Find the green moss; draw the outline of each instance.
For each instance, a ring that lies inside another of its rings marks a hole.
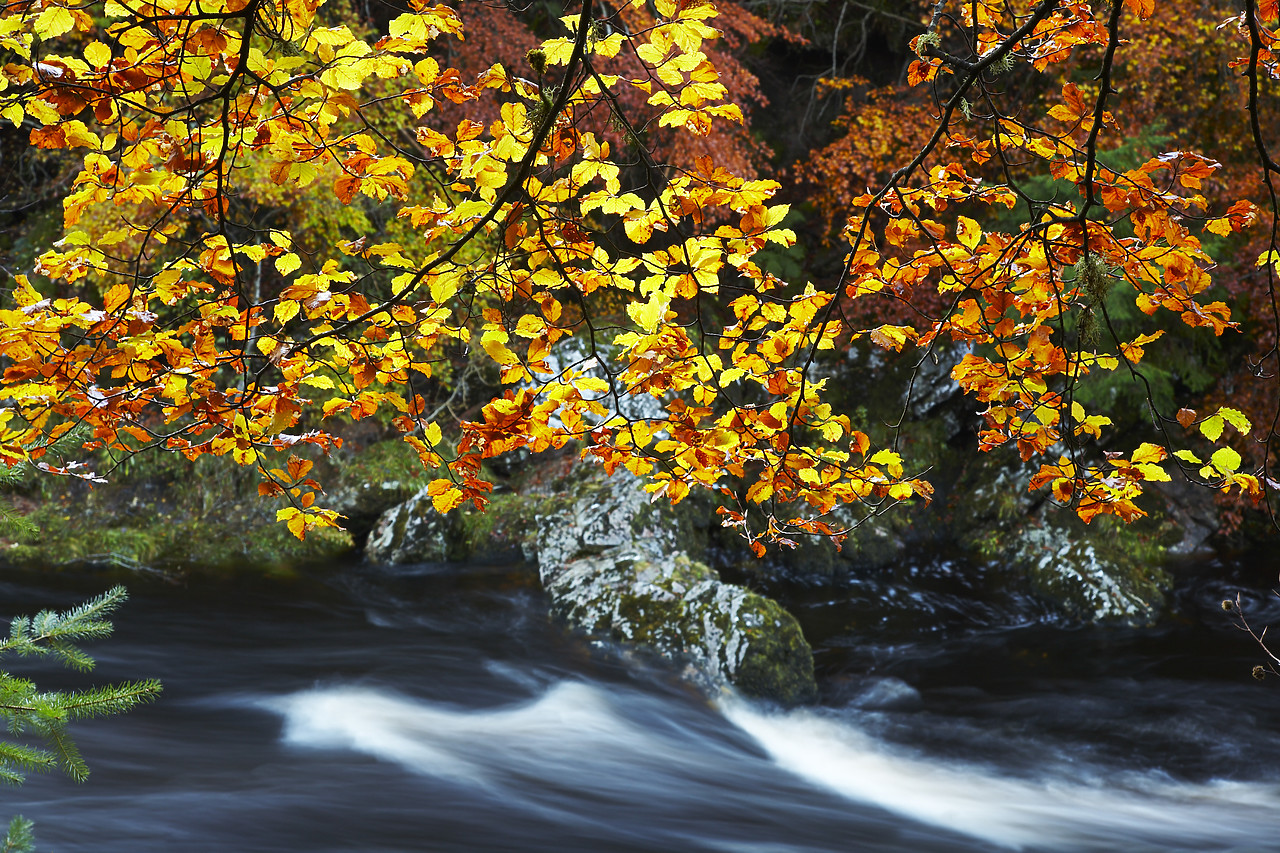
[[[0,555],[6,563],[31,567],[54,567],[86,563],[109,565],[139,565],[174,572],[258,567],[271,571],[339,558],[353,548],[350,536],[341,530],[315,530],[300,542],[283,526],[274,522],[273,513],[262,513],[257,506],[227,507],[216,516],[193,516],[159,504],[135,504],[126,515],[94,502],[47,505],[27,515],[40,532],[26,541],[13,542]]]
[[[433,478],[433,474],[424,470],[415,450],[399,438],[394,438],[372,443],[353,453],[345,453],[341,458],[333,460],[330,465],[341,483],[366,483],[399,482],[404,484],[411,494],[424,486]]]
[[[448,534],[448,559],[455,561],[478,560],[484,561],[508,558],[513,554],[529,552],[537,532],[538,518],[562,511],[569,505],[567,496],[554,495],[502,493],[494,496],[484,511],[468,506],[454,512]]]
[[[583,629],[671,657],[687,659],[729,682],[746,695],[791,705],[812,701],[817,694],[811,651],[795,618],[774,601],[735,586],[722,584],[713,570],[681,553],[668,561],[599,558],[589,596],[575,597],[572,592],[563,597],[572,602],[563,615]]]
[[[735,675],[735,685],[746,695],[759,698],[769,698],[789,706],[815,701],[818,693],[814,677],[812,652],[795,617],[786,611],[775,601],[750,593],[739,610],[739,620],[747,626],[744,631],[750,642]]]
[[[1055,603],[1069,616],[1091,622],[1123,621],[1135,624],[1151,623],[1160,612],[1170,580],[1162,567],[1166,557],[1167,526],[1154,522],[1127,525],[1113,518],[1101,518],[1086,526],[1065,511],[1056,511],[1043,523],[1019,532],[1017,558],[1024,561],[1033,590],[1042,597]]]

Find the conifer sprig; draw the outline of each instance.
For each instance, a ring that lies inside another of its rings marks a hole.
[[[11,820],[5,837],[1,843],[0,853],[34,853],[34,822],[19,815]]]
[[[0,716],[12,737],[33,736],[45,742],[45,747],[0,740],[0,782],[21,784],[25,773],[59,767],[75,781],[85,781],[89,770],[67,729],[69,721],[123,713],[140,704],[154,700],[162,690],[159,682],[153,679],[70,691],[40,691],[32,681],[0,671]],[[18,616],[11,621],[10,636],[0,642],[0,654],[13,654],[23,657],[53,657],[68,667],[85,672],[93,667],[94,660],[75,644],[111,635],[113,625],[108,618],[128,597],[124,588],[119,586],[64,612],[44,610],[31,617]]]

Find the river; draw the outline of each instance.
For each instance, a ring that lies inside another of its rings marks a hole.
[[[353,565],[305,578],[129,582],[132,598],[117,615],[117,636],[91,647],[100,664],[92,677],[22,667],[49,687],[157,676],[166,684],[162,701],[123,717],[79,723],[74,731],[93,772],[85,785],[46,775],[5,793],[5,810],[35,819],[40,852],[257,851],[731,851],[741,853],[820,851],[1280,851],[1280,685],[1256,684],[1247,674],[1259,655],[1227,621],[1216,603],[1238,587],[1231,567],[1216,567],[1180,587],[1178,616],[1157,630],[1071,629],[1044,623],[1029,603],[976,601],[955,588],[958,568],[941,562],[891,578],[795,593],[793,603],[815,644],[825,699],[817,708],[786,711],[697,693],[664,663],[593,646],[552,623],[531,572],[503,567],[411,567],[391,574]],[[72,604],[109,586],[101,577],[7,573],[0,584],[6,615]],[[1260,617],[1280,623],[1280,607],[1259,587],[1247,592]]]

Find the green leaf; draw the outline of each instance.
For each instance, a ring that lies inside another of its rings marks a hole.
[[[1224,427],[1224,417],[1220,414],[1216,414],[1202,421],[1199,428],[1202,434],[1211,441],[1216,441],[1222,434]]]
[[[1239,410],[1228,407],[1220,407],[1217,414],[1243,435],[1247,435],[1251,429],[1251,422],[1244,413]]]

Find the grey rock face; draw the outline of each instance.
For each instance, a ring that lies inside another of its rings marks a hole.
[[[366,559],[375,564],[391,564],[421,562],[442,562],[448,558],[450,527],[456,522],[453,518],[441,515],[435,511],[431,498],[424,489],[407,500],[383,513],[378,519],[369,535],[365,548]]]
[[[537,557],[540,567],[563,565],[581,557],[597,555],[612,549],[631,545],[652,558],[668,554],[676,547],[674,527],[668,513],[652,509],[638,479],[621,469],[608,479],[593,477],[579,485],[577,498],[567,510],[539,520],[537,543]]]
[[[342,484],[329,495],[325,502],[327,508],[334,509],[347,518],[346,525],[348,529],[361,532],[370,528],[383,513],[412,497],[420,486],[408,481],[391,479]]]
[[[552,599],[552,612],[574,627],[692,663],[701,680],[711,685],[732,684],[745,694],[793,705],[816,698],[812,653],[794,617],[775,602],[739,586],[723,583],[715,572],[677,548],[672,526],[662,513],[652,511],[636,479],[620,471],[607,481],[589,489],[565,512],[541,519],[537,560],[543,585]]]
[[[1103,553],[1094,536],[1082,536],[1078,532],[1046,523],[1038,525],[1029,523],[1023,525],[1011,539],[1011,559],[1025,568],[1040,595],[1055,601],[1073,617],[1093,623],[1114,622],[1141,625],[1154,621],[1163,605],[1164,579],[1157,566],[1146,572],[1141,565]]]

